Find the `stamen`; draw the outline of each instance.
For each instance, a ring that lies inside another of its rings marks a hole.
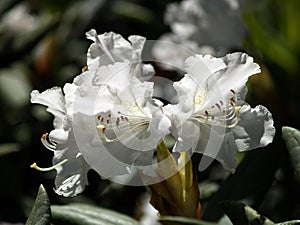
[[[209,114],[208,111],[205,111],[206,119],[205,123],[207,123],[209,118]]]
[[[120,118],[118,117],[116,121],[117,128],[119,126],[120,122]]]
[[[42,135],[41,140],[42,144],[49,150],[54,151],[56,150],[56,144],[48,141],[47,139],[48,137],[48,133],[46,133]]]
[[[38,166],[37,165],[35,162],[30,166],[31,168],[41,171],[45,172],[50,171],[57,168],[58,167],[62,165],[68,161],[68,159],[65,159],[60,162],[56,164],[51,167],[46,168],[42,168]]]
[[[221,111],[221,107],[218,103],[214,104],[217,106],[220,111]]]
[[[230,99],[230,104],[233,105],[237,102],[235,100],[232,96]]]

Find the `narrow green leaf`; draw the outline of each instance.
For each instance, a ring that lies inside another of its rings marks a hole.
[[[222,203],[221,202],[221,206],[225,213],[229,218],[232,221],[233,225],[239,225],[243,224],[248,225],[275,225],[275,223],[271,221],[267,218],[263,216],[262,216],[253,209],[250,207],[240,202],[237,202],[230,201]]]
[[[50,225],[51,215],[50,204],[49,199],[47,193],[45,189],[41,184],[39,188],[39,189],[33,208],[25,225]]]
[[[180,217],[164,216],[166,217],[161,217],[159,220],[162,224],[167,225],[201,225],[217,225],[217,223],[213,223],[200,220],[184,217]]]
[[[277,223],[276,225],[299,225],[300,224],[300,220],[292,220],[294,221],[289,221],[281,223]]]
[[[295,172],[295,176],[299,183],[300,181],[300,131],[294,128],[285,126],[285,127],[282,128],[282,136],[285,142],[291,159],[292,165],[294,168]]]
[[[112,6],[112,11],[117,14],[128,18],[135,19],[144,23],[146,23],[150,24],[154,21],[155,17],[152,11],[142,6],[137,4],[126,1],[120,1],[122,0],[118,1],[115,1],[113,5]]]
[[[4,144],[0,144],[0,157],[7,154],[19,151],[19,145],[16,143],[2,143]]]
[[[135,220],[126,215],[110,210],[95,206],[79,203],[74,203],[67,205],[61,206],[55,205],[51,206],[52,216],[52,222],[57,225],[61,224],[66,225],[103,225],[139,225],[139,223]]]

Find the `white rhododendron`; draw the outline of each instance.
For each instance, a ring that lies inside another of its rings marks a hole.
[[[78,122],[84,120],[85,126],[76,128],[76,134],[77,140],[80,144],[80,150],[91,167],[97,171],[104,178],[130,173],[131,165],[136,165],[141,167],[151,165],[154,151],[156,147],[159,143],[169,131],[171,123],[168,117],[163,114],[162,108],[163,104],[158,100],[152,98],[153,88],[153,82],[141,81],[134,75],[132,64],[128,61],[121,63],[116,63],[112,65],[99,67],[98,71],[86,71],[94,74],[94,78],[90,87],[77,92],[76,103],[74,109],[76,113],[74,116]],[[93,91],[98,89],[97,94]]]
[[[135,172],[140,171],[149,176],[156,176],[157,162],[153,160],[155,149],[166,136],[170,134],[176,139],[173,152],[198,152],[220,161],[226,169],[233,171],[235,167],[235,151],[244,151],[267,145],[272,141],[275,132],[271,115],[265,107],[259,106],[253,109],[244,100],[247,91],[245,85],[249,76],[260,72],[259,66],[247,55],[243,53],[229,54],[222,58],[215,58],[211,56],[195,55],[188,58],[185,63],[185,69],[186,74],[180,81],[173,83],[178,95],[178,103],[165,105],[153,96],[154,83],[146,81],[154,71],[152,66],[143,63],[141,57],[146,38],[139,36],[130,36],[128,41],[121,36],[112,32],[98,35],[94,29],[87,33],[87,38],[93,41],[88,50],[87,59],[87,68],[70,83],[66,84],[62,90],[57,87],[40,93],[36,90],[31,92],[31,102],[48,106],[47,110],[55,116],[54,123],[54,130],[42,136],[42,142],[46,148],[54,152],[53,166],[48,168],[39,168],[35,163],[31,166],[43,171],[53,169],[57,169],[56,186],[56,192],[65,196],[73,196],[83,191],[84,187],[87,183],[87,171],[92,168],[99,173],[102,178],[112,178],[127,175],[132,176]],[[155,180],[160,182],[164,177]]]
[[[64,95],[61,88],[57,87],[47,90],[41,93],[35,90],[31,92],[31,102],[41,104],[47,106],[47,110],[54,115],[54,129],[50,133],[43,134],[41,140],[46,148],[54,152],[53,163],[53,167],[40,170],[56,169],[57,173],[55,181],[56,193],[65,196],[74,196],[82,192],[88,183],[87,178],[87,173],[90,168],[83,158],[78,148],[72,128],[72,118],[75,86],[71,84],[66,84],[64,87]],[[35,163],[32,167],[37,167]]]
[[[238,151],[245,151],[264,146],[272,142],[275,131],[271,114],[265,107],[260,105],[252,109],[244,100],[247,90],[245,86],[249,76],[260,72],[259,65],[253,62],[253,58],[244,53],[229,54],[222,58],[217,58],[207,55],[196,55],[188,58],[185,62],[185,67],[186,75],[179,81],[174,83],[174,87],[179,95],[179,102],[175,105],[168,105],[164,107],[164,111],[168,114],[172,121],[172,126],[171,130],[173,135],[176,139],[176,143],[173,149],[175,151],[186,151],[199,152],[205,155],[216,159],[221,162],[226,169],[234,171],[235,167],[235,153]]]

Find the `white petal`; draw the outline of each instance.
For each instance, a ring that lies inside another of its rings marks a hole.
[[[127,88],[130,83],[129,79],[131,78],[131,70],[130,63],[131,62],[128,61],[121,63],[118,62],[112,65],[104,66],[99,67],[96,74],[95,73],[94,81],[93,85],[101,86],[102,85],[112,86],[120,90]]]
[[[187,75],[186,75],[179,81],[174,83],[173,85],[178,95],[179,102],[178,103],[178,112],[176,113],[191,113],[193,109],[195,97],[198,92],[200,88],[197,83],[191,76]]]
[[[71,197],[75,196],[83,191],[86,185],[88,185],[87,173],[89,169],[89,167],[86,163],[82,156],[76,158],[70,159],[63,165],[61,169],[58,169],[58,172],[55,181],[55,192],[60,195],[62,195],[66,197]]]
[[[47,106],[47,111],[54,115],[56,120],[62,120],[66,112],[65,105],[64,96],[61,89],[62,88],[56,87],[49,89],[41,93],[40,93],[36,90],[32,91],[31,94],[31,103],[35,103],[40,104]]]
[[[236,156],[237,148],[236,148],[233,136],[229,133],[227,133],[224,138],[223,142],[218,154],[215,159],[219,161],[225,169],[231,171],[229,172],[234,173],[236,168]]]
[[[226,68],[222,69],[218,71],[208,78],[205,87],[207,91],[208,100],[210,101],[210,104],[215,104],[221,100],[225,100],[231,89],[235,91],[239,94],[243,89],[249,77],[260,72],[260,68],[259,65],[253,62],[253,58],[244,53],[234,53],[228,54],[223,58],[224,63],[226,64]]]
[[[143,72],[144,73],[142,73],[144,77],[151,77],[155,75],[155,71],[154,67],[150,64],[143,64],[142,68]]]
[[[65,96],[64,94],[65,101],[65,105],[66,111],[68,115],[72,115],[73,113],[74,104],[75,100],[75,93],[78,87],[74,84],[66,83],[68,84],[65,84],[63,89]]]
[[[87,37],[95,42],[90,47],[88,51],[87,57],[87,61],[88,67],[94,59],[99,58],[101,65],[107,65],[111,64],[115,62],[121,62],[126,59],[132,61],[132,60],[136,61],[135,54],[140,52],[139,48],[140,48],[144,41],[144,38],[139,36],[131,37],[131,42],[132,40],[134,46],[130,45],[132,44],[126,40],[119,34],[111,32],[98,35],[94,29],[86,33]]]
[[[221,58],[216,58],[209,55],[200,55],[196,54],[196,55],[190,57],[186,59],[184,68],[187,73],[197,81],[199,86],[203,86],[204,83],[210,75],[220,70],[225,68],[226,66],[224,62]]]
[[[138,35],[132,35],[128,37],[128,39],[131,43],[133,48],[138,54],[141,54],[141,52],[143,48],[146,41],[146,38]]]
[[[69,161],[55,168],[57,171],[57,175],[55,181],[56,193],[68,197],[74,196],[82,192],[88,183],[87,177],[87,173],[90,168],[82,156],[78,155],[80,153],[78,148],[77,141],[74,136],[72,131],[68,133],[68,139],[63,145],[65,148],[62,150],[55,150],[53,160],[53,166],[60,162],[66,159]],[[58,149],[62,146],[58,143]]]
[[[236,164],[235,156],[236,148],[232,134],[226,132],[225,128],[219,127],[212,127],[208,125],[202,124],[199,126],[200,132],[200,137],[198,137],[198,141],[197,146],[194,151],[203,154],[203,156],[199,163],[198,169],[201,171],[205,170],[215,159],[219,161],[223,166],[226,169],[234,172]],[[196,137],[193,138],[196,139]]]
[[[54,129],[56,130],[52,130],[49,134],[49,139],[52,143],[53,142],[57,144],[60,144],[65,145],[68,140],[68,138],[69,132],[62,129]]]
[[[272,142],[275,134],[275,129],[273,125],[273,121],[271,113],[263,106],[259,105],[252,109],[249,105],[246,105],[241,108],[240,113],[240,120],[237,126],[235,126],[232,130],[235,140],[236,145],[239,151],[244,151],[253,149],[265,146]]]
[[[201,134],[200,131],[199,126],[193,122],[188,120],[189,121],[185,121],[178,126],[175,133],[173,131],[173,135],[176,139],[176,142],[173,148],[174,153],[175,152],[190,151],[194,152]]]
[[[40,93],[36,90],[32,91],[31,96],[31,102],[41,104],[58,111],[65,112],[64,103],[64,97],[61,88],[57,87],[53,87],[53,88],[47,90],[41,93]]]
[[[95,170],[104,178],[107,178],[120,175],[128,174],[128,168],[136,162],[141,154],[145,156],[142,151],[137,151],[127,148],[127,146],[120,142],[113,142],[105,143],[101,141],[98,135],[96,128],[95,120],[93,116],[89,117],[79,114],[74,115],[75,122],[74,125],[74,130],[79,149],[82,154],[89,165]],[[153,159],[147,154],[146,154],[150,161]],[[142,160],[147,161],[146,157]]]

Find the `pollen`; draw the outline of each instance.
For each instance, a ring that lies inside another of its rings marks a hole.
[[[194,105],[197,106],[202,105],[205,100],[206,96],[204,90],[200,90],[196,96],[195,95],[194,101]]]

